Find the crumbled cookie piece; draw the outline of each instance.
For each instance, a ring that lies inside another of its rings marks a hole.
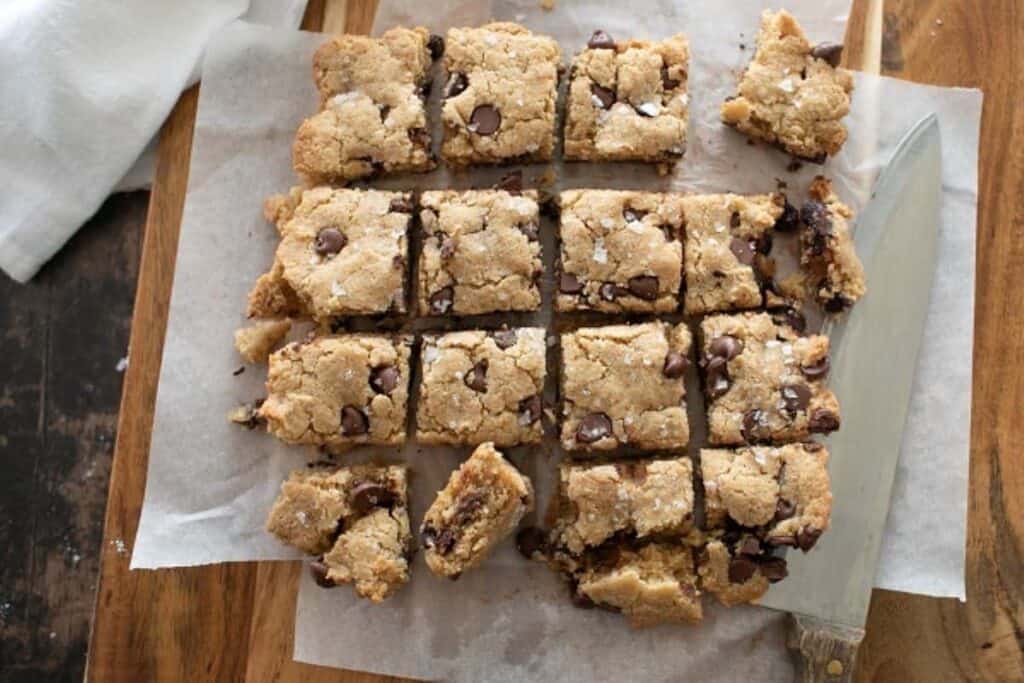
[[[610,190],[569,190],[561,193],[560,232],[561,249],[556,304],[558,311],[593,310],[608,312],[671,312],[678,308],[682,277],[683,233],[684,216],[682,195]]]
[[[499,22],[476,28],[453,28],[448,31],[444,64],[448,75],[443,95],[442,116],[445,132],[441,155],[450,165],[485,164],[550,160],[554,145],[556,92],[561,55],[557,42],[548,37],[534,34],[518,24]]]
[[[268,431],[285,442],[322,446],[332,451],[342,451],[355,445],[366,444],[391,445],[405,442],[411,337],[393,338],[374,335],[355,334],[314,338],[310,341],[290,343],[270,356],[267,383],[268,395],[258,414],[267,421]]]
[[[516,328],[491,331],[463,331],[440,335],[425,335],[423,340],[421,384],[417,415],[417,439],[423,443],[438,444],[473,445],[490,442],[500,447],[539,442],[544,431],[540,420],[543,409],[542,395],[546,368],[545,330],[541,328]]]
[[[566,450],[604,451],[626,446],[647,450],[681,448],[686,446],[689,436],[685,398],[684,373],[689,364],[691,335],[685,324],[673,325],[651,322],[642,324],[584,328],[562,335],[562,413],[561,443]]]
[[[288,318],[274,319],[259,320],[251,325],[236,330],[234,334],[235,348],[248,363],[265,363],[271,350],[287,335],[291,328],[292,323]]]
[[[685,152],[688,115],[687,85],[689,48],[687,38],[680,34],[658,42],[632,40],[615,42],[605,31],[594,32],[587,46],[573,61],[566,111],[564,157],[569,160],[614,161],[630,160],[664,164],[667,171]]]
[[[525,514],[534,508],[533,488],[529,478],[523,475],[497,451],[492,443],[484,443],[451,475],[445,488],[440,491],[425,515],[421,530],[426,563],[435,575],[456,579],[465,571],[479,565],[498,544],[513,532]]]
[[[825,382],[829,369],[829,339],[822,335],[795,337],[789,325],[777,325],[769,313],[751,313],[707,316],[701,323],[701,363],[708,406],[709,440],[713,445],[737,445],[769,442],[780,443],[803,440],[813,433],[828,433],[840,428],[840,415],[838,401]]]
[[[710,540],[698,555],[698,571],[701,589],[715,596],[725,607],[748,603],[756,603],[767,591],[771,583],[784,579],[788,572],[786,558],[773,556],[755,537],[734,532],[728,536],[728,540]]]
[[[804,206],[801,212],[803,227],[801,234],[802,253],[801,263],[807,271],[807,278],[812,283],[816,300],[830,313],[838,313],[846,310],[865,294],[866,288],[863,267],[855,249],[849,223],[853,216],[853,211],[839,200],[832,187],[832,183],[823,176],[818,176],[812,183],[810,189],[811,198]]]
[[[504,311],[531,311],[540,308],[541,298],[538,282],[543,272],[539,231],[538,192],[531,190],[499,190],[451,191],[426,191],[420,197],[423,238],[419,272],[419,307],[421,315],[470,315]]]
[[[298,296],[289,284],[284,278],[284,270],[280,262],[275,260],[270,270],[259,277],[249,294],[246,313],[248,317],[258,319],[288,317],[299,318],[308,315]]]
[[[777,12],[765,11],[762,16],[755,55],[740,80],[737,95],[721,105],[721,117],[724,122],[750,137],[777,145],[797,158],[822,163],[829,156],[837,154],[847,138],[847,131],[841,120],[849,113],[853,79],[849,71],[838,67],[843,46],[830,44],[811,45],[795,19],[784,10]]]

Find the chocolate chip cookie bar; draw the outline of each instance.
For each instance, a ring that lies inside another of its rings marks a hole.
[[[766,442],[779,443],[803,440],[813,433],[825,434],[837,430],[840,424],[839,406],[835,396],[824,384],[829,368],[829,339],[824,336],[793,337],[791,328],[776,324],[768,313],[744,313],[733,315],[717,315],[706,317],[701,323],[701,363],[708,406],[709,440],[713,445],[740,445]]]
[[[278,197],[268,200],[278,207],[276,213],[281,239],[275,255],[275,269],[280,267],[280,277],[301,302],[303,310],[319,321],[329,321],[335,317],[406,312],[407,230],[412,217],[413,205],[410,193],[328,188],[322,186],[299,192],[298,197],[283,205]],[[272,294],[283,302],[287,301],[287,293]]]
[[[785,214],[785,198],[780,194],[751,195],[716,194],[689,196],[683,199],[686,226],[685,267],[686,288],[684,306],[686,313],[691,315],[756,308],[763,304],[762,284],[767,266],[766,256],[772,245],[772,230]]]
[[[683,199],[681,195],[607,190],[568,190],[560,194],[560,260],[556,306],[558,311],[593,310],[605,312],[668,312],[677,310],[682,279]]]
[[[280,494],[268,516],[266,528],[283,542],[318,558],[310,567],[319,586],[330,587],[344,583],[352,584],[357,595],[378,603],[394,594],[409,578],[409,559],[413,550],[408,513],[406,468],[402,466],[363,466],[295,471],[282,485]]]
[[[685,324],[673,325],[651,321],[643,324],[584,328],[562,335],[562,412],[561,443],[567,451],[604,451],[626,446],[647,450],[669,449],[685,447],[689,436],[683,376],[689,363],[691,335]]]
[[[793,156],[818,163],[838,153],[847,138],[847,130],[841,121],[849,113],[853,79],[849,72],[839,66],[843,46],[825,43],[812,46],[794,17],[784,10],[777,12],[765,11],[762,16],[755,55],[739,82],[737,95],[720,105],[722,121],[750,137],[778,146]]]
[[[445,488],[440,491],[425,515],[421,530],[426,563],[435,575],[454,579],[482,562],[497,544],[513,533],[522,518],[534,507],[533,484],[498,452],[492,443],[484,443],[452,474]]]
[[[664,164],[667,170],[684,152],[687,138],[688,110],[687,84],[689,48],[687,38],[680,34],[659,42],[632,40],[615,42],[605,31],[596,31],[584,50],[573,59],[566,112],[564,136],[564,155],[567,160],[618,161],[629,160]]]
[[[819,175],[812,183],[810,189],[811,199],[802,207],[801,214],[803,228],[801,235],[802,252],[801,262],[813,287],[816,300],[830,313],[838,313],[847,309],[866,293],[866,288],[863,267],[856,253],[849,224],[853,217],[853,211],[841,202],[833,190],[831,182]]]
[[[258,416],[266,420],[269,433],[288,443],[317,445],[336,453],[360,444],[392,445],[405,441],[411,338],[354,334],[321,337],[305,342],[292,342],[270,356],[267,383],[267,397],[258,410]]]
[[[422,371],[417,413],[417,440],[431,444],[473,445],[491,442],[500,447],[539,442],[543,433],[541,422],[543,407],[542,397],[546,368],[545,330],[541,328],[518,328],[492,331],[462,331],[439,335],[424,335],[421,355]]]
[[[732,529],[724,532],[718,531],[718,537],[710,539],[698,554],[697,567],[701,588],[706,592],[714,595],[722,605],[731,606],[756,602],[768,591],[770,584],[783,580],[789,574],[785,557],[777,556],[754,535]]]
[[[558,44],[551,38],[534,34],[522,26],[512,23],[491,23],[478,28],[453,28],[448,31],[444,63],[448,75],[443,95],[442,116],[445,134],[441,155],[450,165],[487,164],[550,160],[553,153],[556,111],[556,94],[561,56]]]
[[[429,73],[432,60],[438,58],[443,50],[443,40],[420,28],[393,28],[377,38],[359,35],[341,35],[333,38],[318,49],[313,59],[313,75],[321,97],[321,111],[300,124],[293,146],[293,167],[310,184],[348,181],[379,173],[428,171],[437,165],[430,150],[431,142],[424,101],[429,91]]]
[[[446,191],[429,191],[422,194],[420,215],[423,234],[423,244],[419,265],[419,307],[421,315],[470,315],[501,311],[531,311],[540,308],[541,299],[538,281],[543,272],[540,256],[538,195],[536,191],[477,190],[464,192]]]

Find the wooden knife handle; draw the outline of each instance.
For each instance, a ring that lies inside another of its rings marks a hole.
[[[851,683],[857,650],[864,636],[864,630],[836,625],[806,616],[792,614],[790,618],[787,646],[797,654],[797,674],[795,680],[801,683]]]

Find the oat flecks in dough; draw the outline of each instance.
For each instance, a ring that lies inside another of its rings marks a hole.
[[[811,199],[805,204],[801,214],[804,226],[801,235],[802,252],[801,262],[813,287],[816,300],[831,314],[845,311],[865,294],[866,288],[863,266],[855,250],[850,225],[854,215],[852,210],[841,202],[833,190],[831,181],[819,175],[812,183],[810,189]]]
[[[778,145],[794,156],[819,162],[839,151],[847,138],[847,131],[841,120],[849,113],[853,79],[849,72],[830,63],[838,63],[836,46],[811,46],[796,20],[788,13],[765,11],[762,16],[757,48],[753,59],[740,80],[737,95],[721,105],[722,121],[753,138]]]
[[[503,311],[531,311],[540,308],[541,298],[537,281],[544,270],[540,257],[538,192],[528,190],[516,195],[503,190],[477,190],[464,192],[448,191],[430,191],[422,193],[420,214],[423,236],[419,273],[419,309],[421,315],[469,315]]]

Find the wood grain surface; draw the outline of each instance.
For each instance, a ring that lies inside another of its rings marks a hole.
[[[1024,439],[1024,308],[1020,304],[1019,283],[1024,276],[1024,212],[1021,207],[1024,178],[1024,110],[1016,94],[1024,89],[1024,9],[1017,0],[888,0],[884,7],[881,72],[921,82],[982,87],[986,96],[982,135],[968,561],[968,603],[875,591],[856,673],[857,681],[1024,680],[1024,464],[1019,445]],[[291,661],[295,594],[300,566],[287,563],[251,563],[187,569],[128,572],[128,553],[116,553],[116,539],[132,547],[143,495],[153,408],[187,174],[196,91],[185,93],[161,133],[159,166],[147,223],[132,336],[132,361],[125,383],[105,531],[104,553],[87,673],[94,681],[185,680],[360,682],[389,680],[377,676],[308,666]],[[374,2],[312,2],[304,26],[365,33],[372,21]],[[855,0],[848,31],[848,64],[859,67],[872,43],[864,40],[868,0]]]

